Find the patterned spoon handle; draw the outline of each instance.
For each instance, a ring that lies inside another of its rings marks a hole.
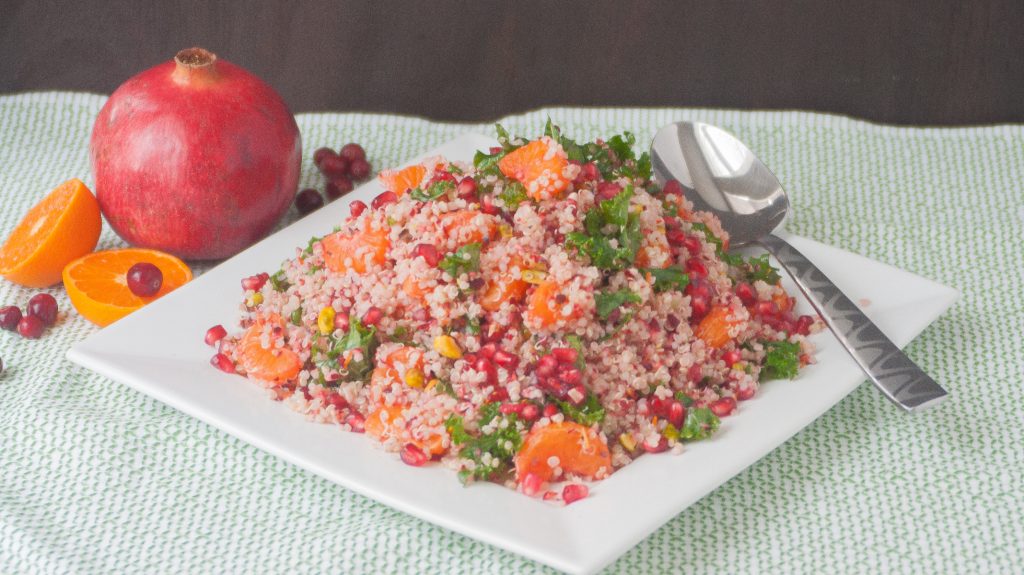
[[[839,288],[802,253],[778,236],[770,233],[759,241],[786,269],[841,343],[872,381],[888,398],[908,412],[918,412],[937,404],[948,395],[946,391],[914,363],[889,339],[878,328]]]

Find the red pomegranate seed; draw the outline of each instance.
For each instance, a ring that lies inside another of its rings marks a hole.
[[[670,405],[667,417],[670,423],[678,429],[683,425],[686,415],[686,409],[681,402],[677,400],[673,400]]]
[[[403,447],[400,453],[401,460],[408,465],[416,467],[424,465],[428,460],[427,456],[421,449],[410,443]]]
[[[331,155],[323,158],[319,166],[320,171],[329,178],[337,178],[349,175],[349,162],[346,158],[336,155]]]
[[[538,418],[540,414],[539,408],[535,405],[531,403],[526,403],[522,408],[520,414],[523,419],[527,421],[532,421]]]
[[[583,183],[597,181],[601,175],[599,170],[595,163],[589,162],[582,165],[580,171],[575,180],[575,183]]]
[[[729,350],[723,354],[723,359],[727,366],[731,367],[733,365],[741,361],[741,354],[739,350]]]
[[[550,355],[554,357],[559,363],[568,364],[575,364],[578,358],[578,351],[572,348],[553,348]]]
[[[483,196],[481,203],[481,211],[486,214],[491,215],[497,215],[500,211],[493,203],[493,201],[490,196]]]
[[[545,501],[550,501],[554,500],[558,498],[558,493],[554,491],[548,490],[543,494],[542,499]]]
[[[814,321],[812,317],[808,315],[802,315],[797,318],[794,328],[795,332],[801,335],[808,335],[810,331],[810,328]]]
[[[753,304],[756,300],[756,294],[752,286],[748,283],[744,282],[736,283],[735,292],[744,305],[749,306]]]
[[[485,358],[489,360],[493,358],[494,355],[497,350],[497,345],[494,343],[487,343],[480,348],[477,352],[478,356]]]
[[[701,319],[710,311],[710,304],[706,298],[700,296],[691,298],[691,308],[692,310],[691,321],[696,321]]]
[[[540,358],[535,371],[538,377],[549,377],[555,373],[559,361],[552,355],[545,355]]]
[[[520,482],[521,484],[522,490],[525,495],[532,496],[536,495],[540,490],[543,484],[543,480],[536,473],[527,473]]]
[[[519,360],[518,356],[504,350],[499,349],[494,352],[492,360],[498,366],[510,371],[516,368]]]
[[[472,177],[466,177],[459,182],[456,189],[456,196],[467,201],[473,201],[477,199],[477,184]]]
[[[428,265],[432,267],[436,267],[442,258],[436,247],[432,244],[426,243],[419,243],[414,250],[414,254],[423,258]]]
[[[357,413],[352,413],[345,419],[345,423],[350,426],[352,432],[359,433],[363,433],[365,430],[365,420],[363,416]]]
[[[340,312],[336,312],[334,320],[334,327],[341,330],[346,331],[350,328],[350,317],[348,313],[342,311]]]
[[[645,440],[641,445],[644,450],[649,453],[660,453],[666,451],[668,447],[667,439],[660,435],[656,443],[652,444]]]
[[[306,215],[318,209],[324,205],[323,197],[318,190],[311,188],[307,188],[298,193],[294,201],[296,208],[301,215]]]
[[[697,277],[698,278],[703,278],[708,275],[708,271],[704,263],[698,257],[692,257],[686,261],[685,267],[688,274],[691,278]]]
[[[371,203],[372,209],[377,210],[389,204],[396,203],[398,200],[398,195],[391,191],[385,191],[374,198]]]
[[[17,306],[7,306],[0,309],[0,327],[5,330],[10,331],[15,331],[22,317],[22,312]]]
[[[370,174],[372,170],[371,165],[364,159],[355,159],[350,162],[349,169],[349,173],[352,178],[357,181],[365,180]]]
[[[573,367],[564,372],[560,374],[560,379],[566,384],[571,386],[575,386],[582,382],[582,373],[577,368]]]
[[[688,368],[687,375],[687,379],[692,382],[696,382],[700,381],[703,377],[703,369],[702,365],[698,364],[693,364]]]
[[[26,307],[26,315],[38,318],[47,327],[51,326],[56,322],[58,311],[58,306],[56,300],[52,295],[45,293],[41,293],[32,297],[29,301]]]
[[[543,416],[550,418],[560,412],[558,406],[552,403],[550,403],[545,405],[542,412]]]
[[[139,262],[130,267],[126,275],[126,282],[131,292],[135,295],[141,297],[150,297],[155,295],[161,288],[163,279],[163,272],[155,265],[148,262]]]
[[[525,404],[521,403],[513,403],[504,403],[499,406],[499,411],[504,414],[520,414]]]
[[[754,306],[754,313],[758,315],[767,316],[774,316],[777,312],[777,307],[773,301],[758,301]]]
[[[227,333],[225,328],[219,324],[212,327],[206,332],[205,339],[205,343],[210,346],[216,345],[219,341],[225,337]]]
[[[325,187],[325,193],[328,199],[333,201],[350,192],[354,189],[354,185],[351,179],[346,176],[339,176],[332,179]]]
[[[489,394],[487,402],[503,402],[509,400],[509,395],[507,390],[503,387],[497,387]]]
[[[383,311],[379,308],[375,306],[371,306],[365,313],[362,319],[362,323],[366,326],[372,326],[377,324],[383,317]]]
[[[319,168],[323,160],[328,157],[337,155],[331,148],[323,147],[318,149],[314,152],[313,159],[314,165]]]
[[[707,282],[700,278],[691,278],[690,282],[685,289],[684,293],[692,297],[702,297],[708,299],[710,299],[712,295],[710,286]]]
[[[430,320],[431,316],[429,310],[426,308],[419,308],[413,312],[412,317],[414,321],[421,322],[426,322]]]
[[[212,356],[210,363],[215,367],[225,373],[232,374],[236,373],[235,367],[231,360],[226,355],[219,353]]]
[[[664,194],[672,194],[683,195],[684,191],[680,183],[676,179],[671,179],[666,182],[662,190]]]
[[[462,358],[468,365],[472,367],[475,363],[477,359],[476,354],[472,353],[465,353]]]
[[[755,395],[756,391],[755,386],[747,386],[739,389],[737,393],[737,398],[740,400],[747,400],[751,398]]]
[[[703,248],[703,246],[699,239],[695,236],[684,234],[685,236],[681,243],[692,257],[700,254]]]
[[[586,498],[589,494],[589,490],[587,486],[580,484],[570,484],[563,487],[562,497],[567,505],[579,500]]]
[[[358,144],[354,143],[350,143],[343,146],[339,151],[339,155],[350,161],[359,160],[364,160],[366,157],[365,150]]]
[[[478,357],[474,365],[474,369],[479,372],[486,374],[486,381],[491,384],[497,384],[498,380],[498,375],[495,367],[486,357]]]
[[[736,409],[736,400],[731,397],[723,397],[713,402],[708,406],[715,415],[719,417],[724,417],[729,415]]]
[[[241,285],[242,289],[247,291],[250,290],[257,291],[261,290],[270,276],[266,272],[251,276],[250,276],[241,280]]]
[[[348,407],[348,403],[346,399],[336,392],[331,392],[324,396],[323,400],[326,405],[331,405],[335,407],[335,409],[339,411]]]
[[[686,233],[678,229],[674,229],[666,231],[666,238],[670,245],[685,245],[685,242],[689,239]]]
[[[622,187],[616,183],[608,182],[601,182],[597,185],[596,192],[597,197],[603,200],[611,199],[618,195],[622,191]]]

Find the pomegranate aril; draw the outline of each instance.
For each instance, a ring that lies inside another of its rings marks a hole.
[[[656,443],[652,443],[646,440],[641,444],[643,450],[649,453],[660,453],[666,451],[668,447],[667,439],[661,436],[660,435]]]
[[[683,195],[684,191],[680,183],[676,179],[671,179],[666,182],[662,190],[665,195],[672,194]]]
[[[565,383],[569,385],[574,386],[578,385],[582,380],[582,373],[577,368],[571,368],[564,372],[560,374],[560,379]]]
[[[520,415],[524,420],[528,421],[532,421],[538,418],[540,414],[539,408],[535,405],[531,403],[526,403],[523,407],[520,413]]]
[[[298,193],[295,199],[295,204],[296,208],[300,214],[305,215],[318,209],[324,205],[324,200],[319,191],[313,188],[307,188]]]
[[[543,480],[536,473],[527,473],[520,482],[524,495],[532,496],[536,495],[540,490],[543,484]]]
[[[242,289],[248,291],[248,290],[257,291],[261,290],[270,276],[266,272],[247,277],[241,280],[241,285]]]
[[[25,315],[19,322],[17,326],[18,333],[23,337],[29,339],[38,339],[42,334],[46,326],[43,321],[36,316],[32,315]]]
[[[519,359],[518,356],[504,350],[498,350],[493,353],[492,361],[497,365],[508,370],[513,370],[517,367]]]
[[[350,161],[361,160],[365,160],[366,156],[365,150],[358,143],[349,143],[340,148],[339,155]]]
[[[741,360],[741,355],[740,351],[736,350],[729,350],[723,354],[722,360],[723,359],[727,367],[731,367],[733,365],[737,363]]]
[[[708,270],[704,263],[699,258],[693,257],[686,261],[685,269],[691,278],[705,278],[708,274]]]
[[[693,364],[688,368],[687,375],[687,379],[692,382],[697,382],[703,378],[703,366],[699,364]]]
[[[578,358],[578,351],[572,348],[553,348],[550,355],[554,357],[559,363],[568,364],[575,364]]]
[[[670,245],[684,245],[688,238],[687,234],[681,230],[677,229],[666,230],[666,238]]]
[[[535,371],[538,377],[548,377],[554,374],[558,366],[558,360],[552,355],[545,355],[540,358]]]
[[[348,313],[342,311],[340,312],[336,312],[334,319],[334,327],[341,330],[346,331],[350,328],[350,317]]]
[[[335,392],[332,392],[325,395],[323,399],[324,403],[335,407],[335,409],[339,411],[348,407],[348,401],[339,394]]]
[[[365,418],[361,415],[357,413],[349,415],[345,420],[345,423],[351,427],[352,432],[359,433],[363,433],[365,430]]]
[[[753,304],[756,300],[756,292],[750,284],[745,282],[741,282],[736,284],[734,291],[739,299],[741,300],[744,305],[749,306]]]
[[[477,353],[479,357],[487,358],[488,360],[492,359],[494,355],[497,350],[497,345],[494,343],[488,343],[480,347]]]
[[[685,289],[684,293],[692,297],[702,297],[710,300],[712,294],[709,284],[701,278],[691,278],[690,282]]]
[[[354,189],[354,185],[351,179],[342,175],[333,178],[325,187],[325,192],[329,200],[335,200],[348,193]]]
[[[562,493],[562,498],[567,505],[587,497],[589,494],[589,490],[587,486],[580,484],[569,484],[564,487]]]
[[[402,449],[400,453],[401,460],[408,465],[416,467],[424,465],[428,460],[427,455],[418,447],[410,443],[405,445]]]
[[[493,203],[493,201],[490,196],[483,196],[481,203],[481,211],[489,215],[497,215],[500,211]]]
[[[431,316],[429,310],[426,308],[418,308],[413,312],[412,317],[413,320],[419,322],[426,322],[430,320]]]
[[[755,395],[756,391],[755,387],[751,385],[751,386],[740,388],[737,393],[737,399],[742,400],[747,400],[751,398]]]
[[[212,357],[210,363],[215,367],[225,373],[232,374],[236,372],[234,363],[225,355],[219,352]]]
[[[542,412],[543,416],[549,418],[559,413],[559,409],[557,405],[549,403],[545,405]]]
[[[366,326],[375,326],[383,317],[383,311],[379,308],[375,306],[371,306],[365,313],[362,319],[362,323]]]
[[[802,315],[797,318],[794,328],[795,332],[801,335],[808,335],[810,331],[810,328],[814,321],[812,317],[808,315]]]
[[[363,159],[352,160],[349,166],[349,175],[354,179],[358,181],[364,180],[371,174],[371,167],[369,163]]]
[[[227,335],[226,328],[219,324],[208,329],[205,336],[205,343],[210,346],[214,346]]]
[[[51,294],[41,293],[32,297],[29,301],[26,307],[26,315],[37,317],[47,327],[53,325],[56,321],[58,310],[56,299]]]
[[[600,172],[597,166],[593,162],[589,162],[581,165],[581,169],[575,180],[575,183],[583,183],[597,181],[600,177]]]
[[[618,195],[622,191],[622,187],[616,183],[608,182],[602,182],[597,185],[596,192],[597,197],[603,200],[611,199]]]
[[[349,205],[350,213],[351,217],[357,217],[363,213],[367,209],[367,205],[363,202],[359,200],[354,200]]]
[[[139,262],[130,267],[126,276],[127,284],[131,292],[135,295],[141,297],[150,297],[155,295],[159,290],[162,285],[163,277],[162,271],[154,264],[147,262]]]
[[[521,403],[504,403],[499,406],[499,411],[503,414],[520,414],[525,404]]]
[[[391,191],[385,191],[374,198],[371,203],[371,209],[377,210],[387,205],[398,201],[398,195]]]
[[[696,256],[700,254],[703,248],[703,246],[699,239],[695,236],[684,234],[684,238],[681,242],[681,244],[691,256]]]
[[[0,309],[0,328],[9,331],[15,331],[22,317],[22,312],[17,306],[7,306]]]
[[[723,397],[709,404],[709,408],[717,417],[724,417],[729,415],[736,409],[736,400],[731,397]]]
[[[467,201],[473,201],[477,199],[477,185],[474,179],[470,177],[466,177],[459,182],[456,189],[456,196]]]
[[[495,366],[486,358],[482,357],[478,357],[474,365],[474,369],[485,374],[487,383],[493,384],[497,384],[498,380],[498,375]]]
[[[697,321],[703,318],[710,310],[710,305],[707,299],[703,297],[693,297],[691,300],[691,308],[692,310],[691,321]]]
[[[683,425],[686,415],[686,409],[681,402],[677,400],[673,400],[669,407],[667,418],[670,423],[678,429]]]
[[[425,243],[420,243],[415,248],[415,255],[422,257],[429,266],[436,267],[440,262],[442,258],[438,250],[433,244]]]
[[[337,178],[349,175],[349,162],[346,158],[336,155],[323,157],[319,167],[320,171],[329,178]]]
[[[758,301],[754,306],[754,313],[758,315],[767,316],[771,316],[776,314],[778,310],[774,302],[770,301]]]
[[[323,147],[318,149],[314,152],[313,159],[314,165],[319,168],[324,159],[328,157],[338,155],[331,148]]]

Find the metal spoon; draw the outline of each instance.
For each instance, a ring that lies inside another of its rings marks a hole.
[[[774,174],[737,138],[713,125],[690,122],[680,122],[663,127],[655,136],[650,150],[655,178],[662,184],[671,179],[679,181],[696,209],[714,212],[730,236],[731,246],[738,247],[747,244],[759,244],[769,251],[789,273],[838,339],[875,385],[888,398],[908,412],[918,412],[937,404],[947,395],[946,391],[914,363],[890,340],[812,262],[777,234],[789,208],[788,198]]]

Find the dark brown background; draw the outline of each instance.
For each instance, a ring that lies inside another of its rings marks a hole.
[[[968,124],[1024,121],[1024,0],[918,2],[881,0],[839,3],[822,0],[758,2],[604,2],[600,3],[500,2],[266,2],[252,3],[170,0],[158,2],[61,2],[0,0],[0,93],[45,89],[73,89],[108,93],[132,74],[171,57],[178,49],[198,44],[257,73],[280,91],[295,112],[323,110],[396,112],[450,120],[482,120],[546,105],[629,105],[805,109],[835,112],[882,122],[913,124]]]

